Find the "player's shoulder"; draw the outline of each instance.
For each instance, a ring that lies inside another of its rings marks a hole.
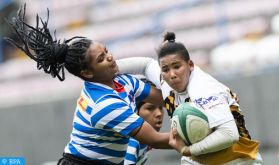
[[[100,100],[102,98],[111,98],[116,97],[116,99],[118,95],[113,91],[113,89],[103,84],[98,83],[94,83],[86,82],[85,84],[82,92],[85,94],[94,101]]]
[[[203,71],[199,68],[195,66],[195,68],[193,72],[191,74],[187,89],[190,96],[192,98],[208,97],[214,95],[226,92],[229,89],[224,84],[220,82],[216,79],[207,73]]]
[[[130,84],[135,82],[136,80],[137,79],[133,76],[129,74],[121,74],[117,75],[114,79],[115,81],[120,83],[123,84]]]

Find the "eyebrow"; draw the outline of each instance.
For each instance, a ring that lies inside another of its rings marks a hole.
[[[175,61],[169,64],[164,64],[163,63],[162,68],[165,67],[173,65],[178,64],[181,62],[179,61]]]
[[[171,65],[176,64],[181,62],[179,61],[175,61],[171,63]]]
[[[98,62],[98,59],[102,56],[106,54],[104,53],[108,50],[107,49],[105,45],[103,51],[99,54],[98,54],[96,59]]]

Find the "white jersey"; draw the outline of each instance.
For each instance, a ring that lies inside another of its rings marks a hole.
[[[161,85],[161,89],[163,94],[163,98],[166,99],[173,93],[174,95],[174,101],[175,105],[179,105],[182,103],[191,101],[195,103],[195,104],[203,109],[208,118],[210,128],[212,128],[229,121],[234,119],[230,111],[229,106],[233,104],[237,104],[235,100],[230,97],[230,89],[225,86],[209,75],[201,70],[198,66],[194,66],[194,70],[191,73],[189,80],[189,84],[184,92],[179,93],[173,90],[167,83],[163,81]]]
[[[236,101],[230,97],[230,92],[228,88],[208,74],[202,71],[198,66],[194,66],[194,70],[192,71],[189,79],[189,83],[187,88],[185,92],[179,93],[175,92],[165,81],[161,81],[160,76],[160,68],[157,61],[153,60],[149,58],[141,57],[135,57],[131,58],[123,59],[117,61],[119,68],[122,73],[141,74],[145,75],[147,79],[153,82],[156,86],[158,88],[162,90],[162,94],[165,101],[168,102],[168,97],[175,102],[170,104],[176,105],[172,107],[172,112],[168,111],[169,116],[172,116],[172,113],[176,106],[180,104],[185,102],[185,100],[195,102],[199,106],[203,108],[209,120],[209,124],[211,128],[212,128],[226,122],[234,119],[230,111],[229,106],[235,104],[237,105]],[[169,97],[174,97],[173,99]]]
[[[193,102],[202,109],[203,109],[208,118],[210,128],[215,128],[215,131],[213,132],[201,141],[190,146],[190,150],[198,162],[205,162],[205,164],[218,161],[219,164],[232,162],[236,161],[245,162],[248,160],[252,162],[251,164],[263,163],[258,152],[258,142],[251,140],[249,133],[245,126],[244,116],[242,115],[235,95],[230,90],[230,89],[206,73],[201,70],[198,66],[194,66],[194,68],[190,75],[188,84],[186,90],[183,92],[179,93],[174,90],[164,81],[160,81],[160,68],[157,61],[149,58],[141,57],[136,58],[129,58],[117,61],[121,72],[123,73],[142,74],[156,85],[156,87],[162,90],[163,97],[165,102],[165,106],[170,117],[177,106],[185,102]]]

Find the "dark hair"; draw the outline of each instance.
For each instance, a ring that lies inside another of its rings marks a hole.
[[[43,69],[46,74],[51,74],[53,78],[57,77],[61,81],[65,80],[64,66],[72,74],[86,80],[80,73],[83,69],[88,69],[88,60],[86,57],[87,51],[92,41],[83,37],[77,36],[62,42],[56,39],[55,32],[54,33],[54,39],[50,32],[48,28],[49,11],[47,8],[47,20],[44,22],[41,17],[37,15],[36,20],[36,27],[29,25],[25,22],[25,18],[26,4],[24,4],[24,7],[19,9],[16,16],[12,18],[12,20],[8,22],[15,32],[21,44],[9,38],[5,39],[23,51],[28,56],[32,59],[37,62],[37,69]],[[70,41],[74,41],[70,44],[69,43]]]
[[[158,58],[159,59],[168,55],[173,54],[177,54],[181,55],[187,62],[190,59],[189,54],[186,48],[183,44],[179,42],[175,42],[175,33],[173,32],[166,32],[164,36],[164,39],[162,44],[159,48],[157,52]]]

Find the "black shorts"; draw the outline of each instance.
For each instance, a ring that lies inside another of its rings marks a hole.
[[[114,165],[112,164],[105,163],[99,160],[85,160],[81,158],[75,156],[67,153],[63,153],[63,157],[58,161],[57,165]]]

